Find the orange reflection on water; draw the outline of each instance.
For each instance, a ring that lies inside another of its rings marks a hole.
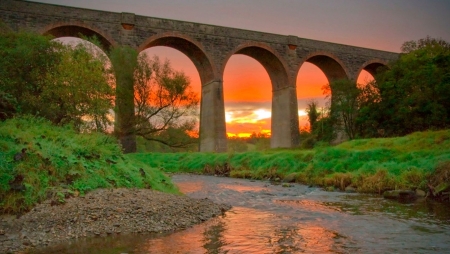
[[[256,186],[235,185],[229,184],[219,184],[218,187],[223,188],[234,190],[240,192],[246,192],[250,191],[257,192],[267,190],[267,188]]]
[[[297,237],[297,243],[294,248],[288,249],[286,250],[298,251],[305,253],[334,253],[342,251],[339,247],[335,246],[336,244],[335,238],[341,238],[337,233],[329,230],[320,226],[314,225],[298,225],[297,229],[294,235],[295,236],[285,235],[283,233],[279,239],[280,243],[278,244],[279,248],[276,252],[283,251],[286,249],[286,244],[281,244],[288,239],[288,244],[289,242],[289,237],[293,237]],[[287,246],[290,246],[289,243]]]
[[[296,219],[269,212],[251,208],[238,207],[234,207],[222,217],[218,217],[201,224],[188,229],[157,238],[150,239],[142,245],[136,245],[135,252],[140,253],[250,253],[340,253],[344,252],[341,245],[342,236],[317,224],[315,219],[300,222]]]
[[[164,254],[183,253],[204,253],[203,241],[204,237],[202,233],[204,231],[204,227],[206,227],[212,222],[216,223],[214,219],[213,221],[187,229],[183,231],[176,232],[166,236],[154,239],[150,239],[147,242],[140,246],[136,246],[136,253],[159,253]]]
[[[182,183],[177,183],[177,186],[181,192],[185,194],[195,192],[201,190],[203,187],[203,182],[180,182]]]

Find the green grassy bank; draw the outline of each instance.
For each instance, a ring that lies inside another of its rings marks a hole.
[[[342,189],[342,190],[349,186],[355,187],[360,192],[380,193],[390,189],[421,189],[426,190],[428,182],[434,186],[450,183],[450,130],[426,132],[415,133],[404,137],[394,138],[353,140],[334,147],[318,148],[311,150],[277,150],[265,152],[252,152],[224,154],[202,153],[159,153],[135,154],[130,156],[152,167],[159,168],[167,172],[212,173],[222,173],[228,171],[231,177],[259,179],[274,179],[278,178],[290,182],[294,181],[302,183]]]
[[[99,188],[112,188],[116,187],[137,188],[150,188],[166,192],[178,193],[177,189],[161,171],[144,164],[127,155],[123,155],[116,139],[110,136],[97,133],[79,134],[69,127],[56,127],[44,120],[29,117],[9,120],[0,123],[0,213],[19,213],[29,210],[37,203],[49,198],[59,202],[70,196],[82,195],[86,192]],[[26,149],[24,156],[19,155],[22,149]]]

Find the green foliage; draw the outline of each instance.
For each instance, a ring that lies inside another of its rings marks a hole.
[[[444,41],[427,37],[418,41],[407,42],[402,46],[403,53],[397,61],[390,64],[389,68],[376,75],[376,82],[370,85],[371,89],[370,95],[361,108],[359,121],[364,124],[365,136],[375,136],[378,130],[382,130],[383,136],[400,136],[419,131],[423,131],[431,129],[443,129],[448,128],[450,121],[450,89],[447,89],[450,85],[450,44]]]
[[[327,186],[333,186],[342,190],[351,185],[357,187],[360,192],[373,192],[378,193],[388,189],[403,188],[420,188],[425,189],[428,177],[436,173],[436,169],[444,162],[450,162],[450,130],[431,132],[421,132],[398,138],[362,139],[349,141],[333,147],[316,148],[312,150],[275,150],[263,152],[248,152],[224,154],[202,153],[163,153],[135,154],[130,156],[152,167],[156,167],[168,172],[175,172],[204,173],[206,167],[212,168],[229,166],[231,170],[230,176],[259,179],[294,178],[298,182]],[[447,181],[444,176],[439,178]]]
[[[156,55],[150,59],[144,54],[140,54],[137,60],[137,67],[134,73],[134,82],[136,118],[135,133],[140,136],[148,140],[160,142],[171,147],[185,147],[195,142],[187,133],[192,132],[196,126],[197,112],[199,101],[197,94],[193,92],[190,83],[190,79],[183,72],[175,71],[171,66],[169,61],[162,62]]]
[[[316,101],[312,101],[308,103],[307,106],[306,110],[310,127],[310,131],[312,134],[315,130],[316,126],[316,124],[320,116],[320,114],[318,108],[318,104]]]
[[[18,106],[16,101],[12,95],[7,93],[3,91],[0,91],[0,121],[2,121],[13,117],[16,112]]]
[[[160,142],[156,141],[148,140],[138,136],[136,140],[137,142],[137,152],[140,153],[157,152],[162,153],[185,152],[197,152],[199,149],[198,142],[198,138],[192,137],[183,132],[183,133],[178,135],[184,135],[184,138],[189,139],[184,146],[180,147],[174,147],[168,146]],[[174,136],[169,136],[170,138],[174,138]],[[176,129],[175,131],[181,131]]]
[[[11,32],[11,30],[1,19],[0,21],[0,35],[6,34]]]
[[[450,94],[450,44],[442,40],[428,37],[422,40],[405,42],[402,47],[402,53],[398,60],[390,63],[389,68],[379,68],[374,81],[364,85],[356,84],[349,80],[340,80],[334,81],[328,86],[324,87],[330,101],[330,114],[325,119],[335,134],[343,129],[349,139],[364,137],[377,137],[402,136],[418,131],[445,129],[450,125]],[[326,140],[330,138],[329,132],[326,128],[325,137],[316,134],[317,140]],[[317,126],[321,120],[313,126],[313,133],[317,132]],[[336,137],[331,136],[331,140]]]
[[[108,82],[108,77],[104,69],[105,59],[94,55],[89,44],[81,44],[74,47],[62,45],[48,37],[35,34],[22,32],[18,33],[6,32],[0,38],[0,78],[1,110],[2,114],[11,117],[11,112],[18,114],[28,114],[43,117],[58,125],[72,123],[80,130],[105,130],[109,122],[107,117],[108,110],[112,108],[112,101],[113,91]],[[5,107],[5,98],[10,98]]]
[[[50,73],[55,72],[60,61],[61,55],[60,50],[63,46],[47,37],[23,32],[19,33],[14,33],[10,32],[0,36],[0,67],[0,91],[8,94],[14,98],[18,104],[16,110],[20,113],[26,113],[35,115],[39,113],[42,101],[40,100],[39,96],[48,84],[46,76]]]
[[[109,117],[109,110],[113,108],[113,103],[114,92],[113,88],[109,83],[110,77],[107,73],[105,67],[107,60],[104,54],[96,53],[94,45],[88,42],[84,42],[73,46],[66,45],[60,49],[60,62],[55,71],[47,74],[48,84],[40,96],[42,100],[47,102],[46,107],[41,109],[39,114],[55,123],[59,124],[74,123],[76,128],[81,131],[88,130],[105,131],[111,124]]]
[[[270,148],[270,137],[268,134],[264,133],[259,133],[253,132],[250,136],[249,138],[240,138],[244,140],[249,144],[254,145],[253,149],[248,148],[250,149],[249,150],[263,151],[271,149]]]
[[[361,91],[353,81],[349,80],[337,80],[330,83],[330,85],[325,87],[325,91],[330,102],[330,116],[334,121],[334,128],[338,130],[343,130],[346,134],[349,139],[353,139],[357,136],[357,132],[356,119],[358,114]]]
[[[315,136],[317,140],[322,142],[329,143],[336,138],[335,125],[336,121],[334,117],[333,117],[328,113],[322,112],[322,116],[321,117],[315,124],[313,135]]]
[[[441,50],[446,50],[450,49],[450,43],[447,42],[441,39],[432,38],[428,36],[426,38],[420,39],[416,41],[412,40],[413,41],[408,41],[402,44],[401,48],[401,52],[407,54],[412,53],[415,51],[426,49],[426,51],[430,53],[431,54],[438,54],[443,51]]]
[[[228,152],[232,153],[237,152],[244,152],[248,151],[248,145],[246,141],[240,138],[228,138],[227,142],[228,148]]]
[[[138,55],[137,51],[129,47],[120,46],[112,49],[110,53],[112,65],[112,70],[116,78],[116,121],[115,132],[126,152],[136,152],[136,145],[135,136],[139,136],[150,141],[156,141],[173,148],[186,148],[197,143],[196,137],[192,139],[191,135],[196,125],[197,109],[199,100],[196,94],[192,91],[189,78],[184,73],[173,70],[169,61],[161,62],[157,56],[150,59],[144,54]]]
[[[29,210],[35,204],[44,200],[53,193],[58,198],[62,189],[81,194],[99,188],[125,187],[130,188],[149,188],[169,192],[177,192],[176,188],[171,184],[170,179],[161,172],[123,154],[114,137],[98,133],[79,134],[70,127],[54,127],[48,121],[31,117],[11,119],[0,123],[0,208],[0,213],[15,213]],[[24,148],[27,149],[24,158],[16,161],[13,156]]]

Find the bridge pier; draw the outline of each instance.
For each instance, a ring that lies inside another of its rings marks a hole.
[[[271,148],[288,148],[297,147],[299,144],[299,132],[298,111],[296,91],[295,87],[291,86],[272,91],[272,101],[271,142]]]
[[[226,152],[227,150],[226,128],[225,121],[225,115],[223,93],[223,81],[219,79],[213,80],[203,85],[202,86],[200,126],[200,146],[199,148],[200,152]]]
[[[270,77],[273,89],[272,108],[272,128],[271,147],[296,147],[299,143],[299,129],[295,79],[300,68],[304,62],[312,63],[321,69],[329,80],[355,77],[364,69],[373,74],[379,66],[384,66],[389,62],[398,58],[398,54],[394,53],[296,37],[219,26],[136,15],[132,13],[120,13],[17,0],[0,0],[0,21],[13,30],[27,30],[43,34],[51,34],[57,38],[64,36],[96,35],[105,47],[116,45],[125,45],[142,50],[148,47],[159,46],[171,47],[181,51],[192,60],[200,75],[202,83],[200,130],[200,152],[225,152],[227,147],[222,76],[227,61],[233,54],[243,54],[253,58],[263,65]],[[128,147],[130,152],[134,151],[135,144],[129,118],[132,113],[132,96],[118,98],[129,104],[122,109],[123,113],[118,126],[122,131],[123,142]]]

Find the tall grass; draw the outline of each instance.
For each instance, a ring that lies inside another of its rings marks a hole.
[[[53,196],[66,196],[71,194],[78,195],[99,188],[125,187],[130,188],[150,188],[167,192],[178,193],[177,188],[171,183],[170,179],[160,171],[133,159],[127,155],[123,155],[116,139],[110,136],[98,133],[77,134],[71,127],[55,127],[45,120],[28,117],[23,117],[0,122],[0,213],[16,213],[26,211],[38,202]],[[26,150],[24,158],[16,161],[13,156],[25,148]]]
[[[360,192],[380,192],[390,189],[409,188],[414,189],[418,188],[425,189],[427,182],[431,181],[437,167],[450,164],[450,130],[414,133],[408,136],[396,138],[372,139],[355,140],[343,143],[334,147],[322,147],[311,150],[278,150],[263,152],[252,152],[221,154],[205,153],[159,153],[135,154],[130,156],[152,167],[159,168],[167,172],[205,173],[207,167],[221,167],[226,164],[231,167],[230,176],[257,179],[282,179],[323,186],[333,186],[340,189],[344,189],[349,186],[357,187]]]

